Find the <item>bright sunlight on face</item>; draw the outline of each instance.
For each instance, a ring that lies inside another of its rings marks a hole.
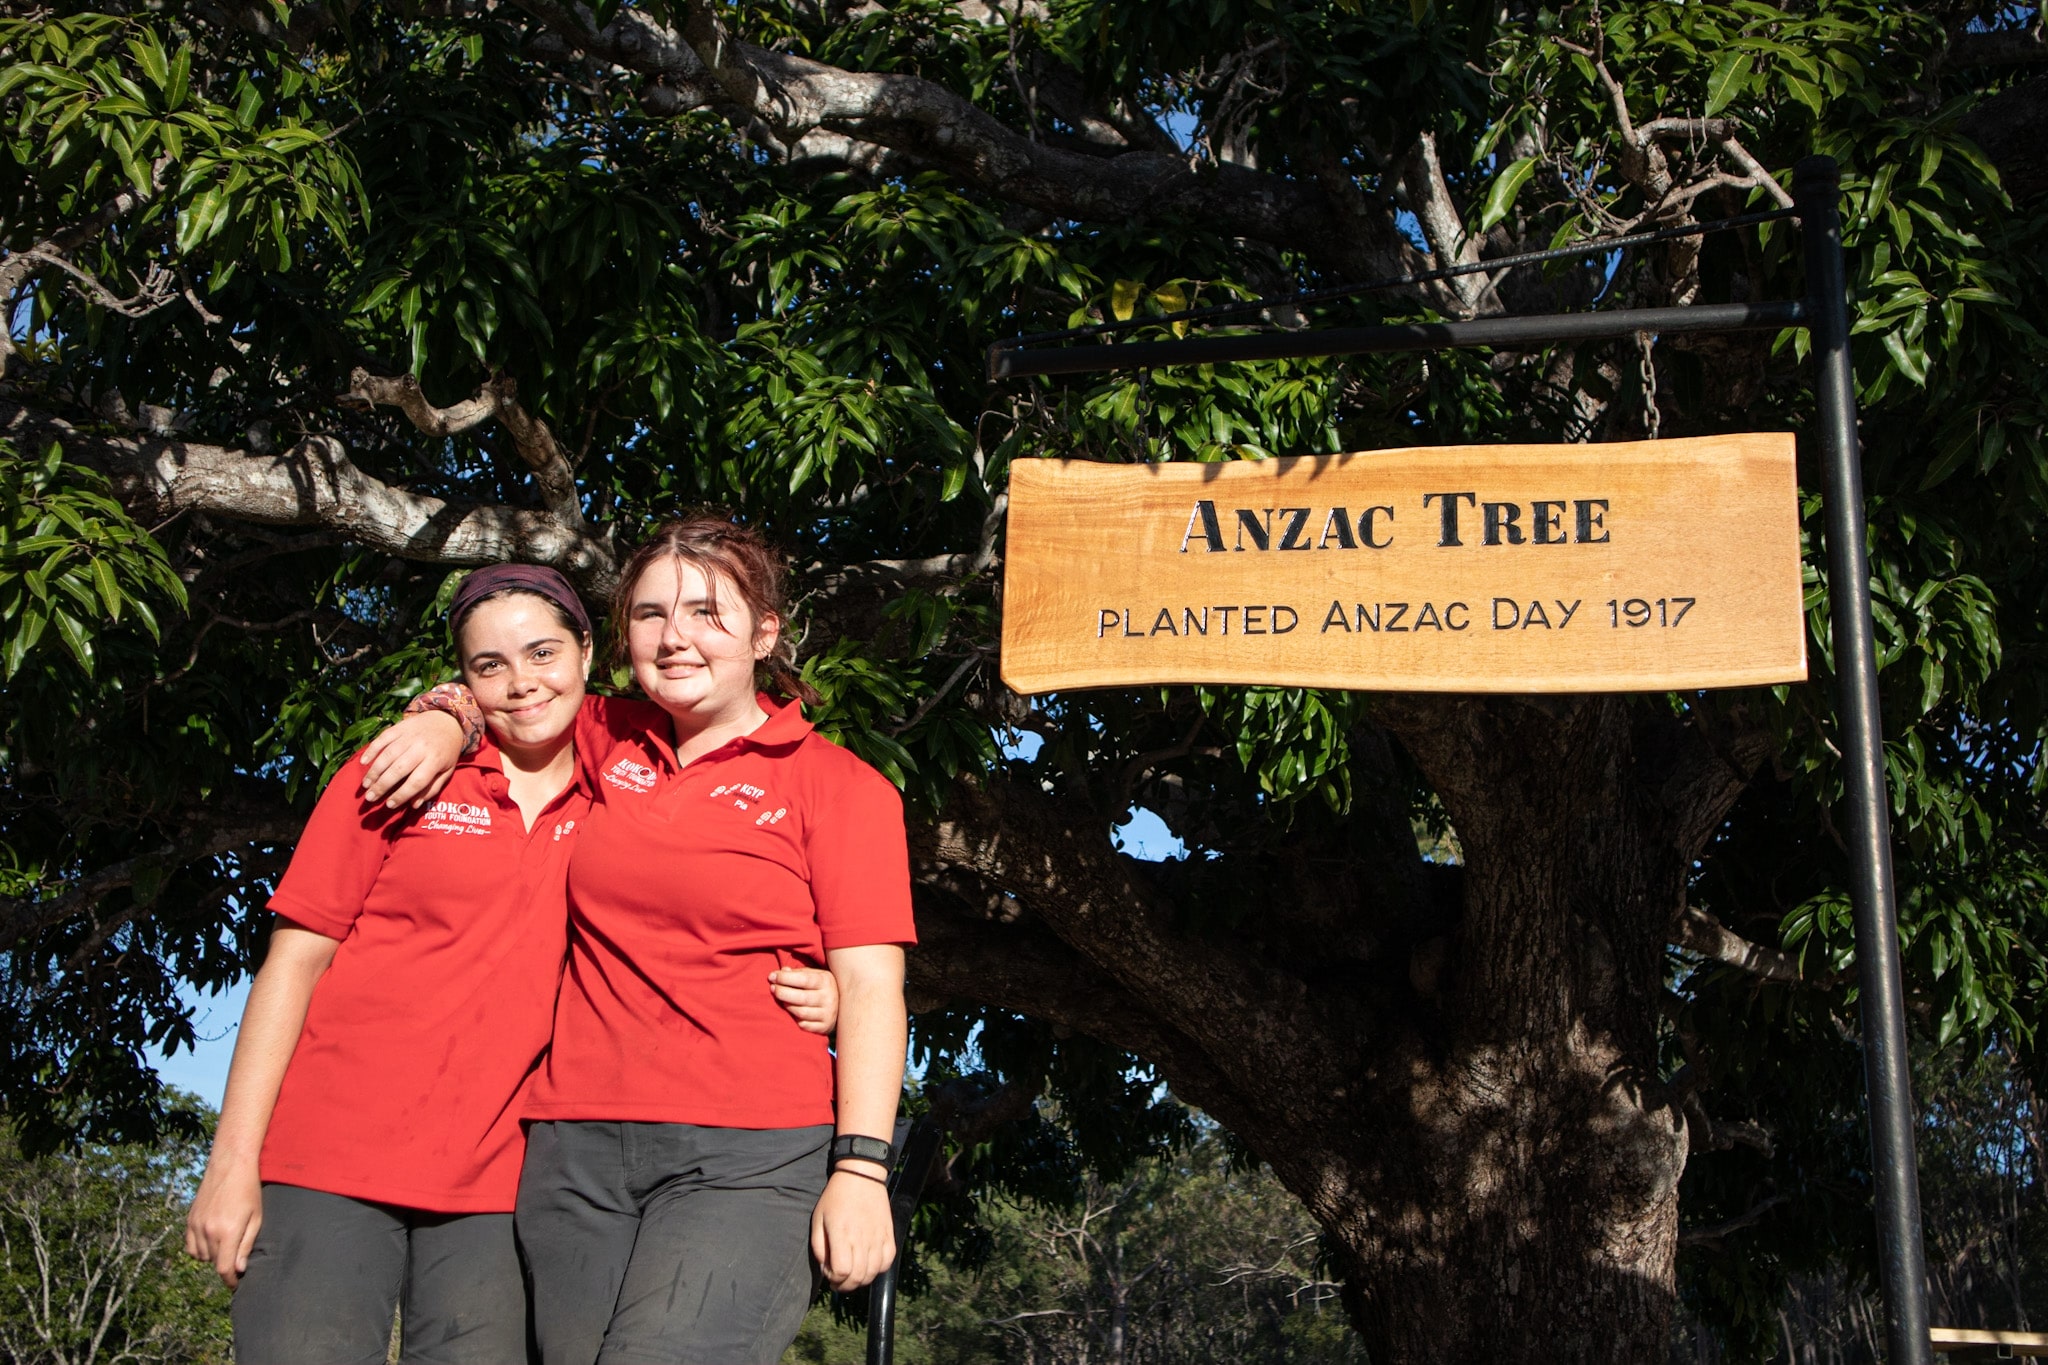
[[[753,705],[756,661],[772,649],[780,631],[775,617],[755,618],[730,580],[673,555],[651,561],[634,586],[628,615],[628,647],[635,678],[649,698],[681,720],[706,725]]]
[[[463,621],[458,642],[464,679],[482,710],[495,742],[508,751],[543,750],[556,742],[573,725],[584,696],[591,651],[562,620],[552,604],[530,593],[512,593],[477,605]]]

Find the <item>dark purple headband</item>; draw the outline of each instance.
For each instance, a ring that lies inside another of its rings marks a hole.
[[[575,589],[561,573],[546,566],[506,563],[473,570],[457,588],[449,608],[451,632],[458,631],[466,614],[482,599],[492,594],[509,589],[535,594],[558,606],[576,625],[587,640],[593,634],[590,618]]]

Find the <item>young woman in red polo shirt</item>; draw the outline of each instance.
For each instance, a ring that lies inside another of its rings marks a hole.
[[[759,1365],[779,1358],[799,1328],[818,1272],[836,1290],[867,1284],[895,1255],[886,1182],[905,1051],[904,946],[914,941],[905,835],[899,793],[877,771],[812,731],[797,701],[813,700],[784,637],[786,563],[753,532],[711,516],[667,523],[625,565],[613,606],[617,642],[667,725],[621,740],[596,766],[595,800],[569,869],[570,953],[547,1060],[524,1102],[530,1132],[517,1209],[518,1238],[530,1272],[535,1335],[546,1365]],[[764,966],[826,962],[839,987],[837,1047],[798,1029],[754,988]],[[779,704],[756,686],[762,680],[793,700]]]
[[[270,904],[279,920],[244,1016],[213,1151],[188,1220],[186,1246],[233,1285],[236,1358],[250,1365],[384,1361],[396,1306],[404,1303],[402,1360],[502,1364],[527,1356],[527,1308],[510,1218],[525,1146],[517,1108],[547,1043],[566,946],[565,868],[591,804],[591,777],[577,778],[576,748],[599,749],[651,722],[630,703],[583,707],[591,635],[588,617],[570,585],[551,569],[505,565],[469,576],[450,610],[462,668],[491,737],[460,765],[431,807],[401,811],[363,803],[352,769],[328,784]]]

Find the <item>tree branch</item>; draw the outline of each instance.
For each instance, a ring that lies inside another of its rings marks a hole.
[[[1696,1091],[1688,1091],[1682,1098],[1680,1106],[1689,1126],[1689,1144],[1693,1150],[1729,1150],[1738,1145],[1748,1147],[1767,1157],[1773,1156],[1774,1148],[1769,1133],[1759,1125],[1748,1121],[1716,1121],[1707,1112]]]
[[[349,389],[337,397],[338,405],[363,411],[377,405],[398,407],[419,431],[432,436],[448,437],[464,433],[496,416],[497,400],[489,383],[476,396],[444,408],[436,408],[427,400],[414,375],[374,376],[361,367],[352,370]]]
[[[916,726],[961,680],[972,669],[985,658],[984,652],[978,649],[970,652],[960,663],[939,688],[924,700],[907,719],[887,731],[889,738],[897,738]]]
[[[1742,171],[1744,176],[1720,181],[1711,178],[1680,192],[1680,205],[1688,210],[1693,199],[1719,182],[1738,187],[1765,189],[1781,207],[1792,207],[1792,197],[1735,137],[1736,122],[1730,119],[1659,117],[1637,126],[1632,119],[1623,87],[1604,62],[1604,51],[1596,30],[1596,44],[1591,48],[1560,40],[1558,47],[1590,59],[1611,103],[1623,142],[1617,162],[1624,175],[1658,206],[1641,217],[1654,218],[1678,190],[1664,152],[1655,144],[1663,138],[1715,143]]]
[[[308,0],[295,4],[273,4],[260,0],[224,0],[223,4],[203,0],[197,9],[208,21],[218,26],[237,29],[279,46],[295,55],[301,54],[339,19],[347,20],[361,4],[361,0]],[[422,9],[477,8],[481,6],[422,5]]]
[[[517,381],[506,375],[489,380],[474,397],[444,408],[436,408],[427,400],[414,375],[374,376],[360,366],[351,373],[350,388],[337,399],[345,406],[365,409],[379,405],[398,407],[419,430],[431,436],[448,437],[467,432],[487,420],[496,419],[511,436],[520,455],[534,473],[545,508],[568,529],[582,534],[588,531],[569,459],[547,423],[531,416],[516,399]]]
[[[170,870],[250,844],[287,843],[297,838],[302,822],[294,818],[222,825],[119,862],[70,881],[64,893],[42,899],[0,898],[0,953],[7,950],[23,939],[87,910],[113,892],[133,885],[139,877],[152,870]],[[101,942],[119,923],[103,927],[92,937]],[[132,917],[133,911],[118,918],[120,924]]]
[[[371,548],[412,560],[475,566],[512,560],[555,565],[595,593],[608,591],[616,565],[612,548],[603,538],[566,526],[552,514],[489,504],[453,502],[396,488],[368,475],[352,463],[340,439],[314,435],[268,457],[170,437],[116,436],[85,432],[52,415],[0,399],[0,435],[23,441],[60,440],[71,456],[100,468],[112,480],[118,496],[147,523],[187,510],[204,510],[262,524],[327,527]]]
[[[1795,207],[1792,196],[1733,135],[1721,139],[1719,144],[1726,155],[1744,170],[1749,185],[1763,189],[1783,208]]]
[[[1717,1224],[1679,1231],[1680,1246],[1693,1246],[1716,1242],[1759,1221],[1772,1210],[1790,1202],[1790,1196],[1776,1195],[1763,1201],[1741,1215]]]
[[[1782,951],[1751,942],[1728,929],[1711,915],[1697,907],[1688,907],[1680,918],[1675,939],[1677,946],[1767,980],[1797,983],[1805,980],[1797,960]]]
[[[125,317],[142,317],[179,299],[184,292],[173,273],[154,262],[149,265],[133,296],[123,299],[94,275],[78,267],[45,245],[23,251],[9,260],[6,269],[19,264],[25,273],[33,273],[37,264],[54,268],[71,277],[96,304]]]
[[[816,574],[814,591],[829,598],[852,587],[867,586],[898,587],[915,583],[963,581],[986,571],[996,563],[996,542],[1005,521],[1007,509],[1007,490],[997,493],[984,520],[980,542],[974,551],[907,559],[879,559],[843,565],[829,570],[818,564],[809,566]]]
[[[1754,722],[1745,708],[1736,705],[1721,713],[1707,708],[1694,708],[1658,797],[1672,816],[1672,842],[1688,861],[1698,857],[1777,743],[1768,728]]]
[[[1136,150],[1109,157],[1035,142],[944,87],[915,75],[857,73],[732,39],[708,4],[680,5],[681,27],[662,26],[643,10],[622,8],[601,28],[587,6],[565,0],[514,0],[569,46],[619,68],[658,79],[684,102],[710,105],[741,129],[757,119],[789,148],[817,128],[903,153],[1002,199],[1064,217],[1106,222],[1171,217],[1204,222],[1218,232],[1310,252],[1336,269],[1362,274],[1397,273],[1402,242],[1389,216],[1361,225],[1371,238],[1361,240],[1314,184],[1228,165],[1194,170],[1178,152]]]
[[[1036,782],[994,777],[956,780],[940,818],[918,832],[914,855],[925,866],[955,869],[992,888],[1000,888],[1116,983],[1115,995],[1144,1001],[1162,1025],[1196,1045],[1209,1066],[1234,1088],[1251,1095],[1284,1087],[1308,1115],[1347,1087],[1328,1028],[1294,978],[1280,975],[1222,943],[1175,931],[1129,859],[1109,848],[1093,812],[1077,813],[1074,802],[1041,791]]]
[[[1433,133],[1422,132],[1403,164],[1402,181],[1410,209],[1415,213],[1439,266],[1475,264],[1480,260],[1481,238],[1465,233],[1464,218],[1450,191]],[[1470,317],[1482,311],[1497,312],[1504,311],[1491,281],[1482,273],[1449,280],[1439,286],[1459,314]]]
[[[1001,897],[987,910],[967,904],[973,893],[926,858],[916,860],[919,945],[909,956],[908,975],[917,1010],[937,1008],[950,1001],[965,1001],[1021,1013],[1143,1057],[1160,1069],[1177,1095],[1230,1123],[1249,1120],[1240,1097],[1198,1044],[1151,1012],[1144,997],[1133,996],[1040,922],[1024,918],[1015,899]]]
[[[1198,711],[1192,724],[1181,739],[1174,744],[1136,755],[1124,767],[1118,786],[1119,804],[1128,805],[1133,798],[1138,784],[1147,773],[1166,761],[1188,755],[1207,720],[1206,713]]]
[[[150,188],[142,191],[128,184],[110,198],[92,216],[60,228],[35,245],[0,260],[0,308],[11,321],[15,295],[36,272],[45,267],[60,268],[82,281],[101,301],[121,302],[95,278],[68,262],[68,255],[116,222],[150,202],[162,189],[172,160],[166,153],[152,163]],[[0,326],[0,378],[4,378],[15,351],[9,327]],[[135,304],[149,294],[153,283],[158,280],[160,268],[153,266],[142,293],[128,303]]]
[[[1178,157],[1183,153],[1172,137],[1148,112],[1120,98],[1112,101],[1090,101],[1077,75],[1064,67],[1041,61],[1035,71],[1040,97],[1051,112],[1075,128],[1081,139],[1095,147],[1111,150],[1137,150]]]
[[[2031,28],[1959,33],[1952,38],[1947,55],[1948,64],[1954,66],[2014,66],[2048,64],[2048,41],[2038,23]]]

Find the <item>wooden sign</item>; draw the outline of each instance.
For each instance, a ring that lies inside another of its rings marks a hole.
[[[1222,682],[1380,690],[1507,692],[1678,690],[1797,681],[1807,676],[1793,436],[1748,434],[1639,443],[1419,448],[1250,462],[1129,465],[1026,459],[1011,466],[1003,611],[1002,678],[1019,693],[1149,683]]]

